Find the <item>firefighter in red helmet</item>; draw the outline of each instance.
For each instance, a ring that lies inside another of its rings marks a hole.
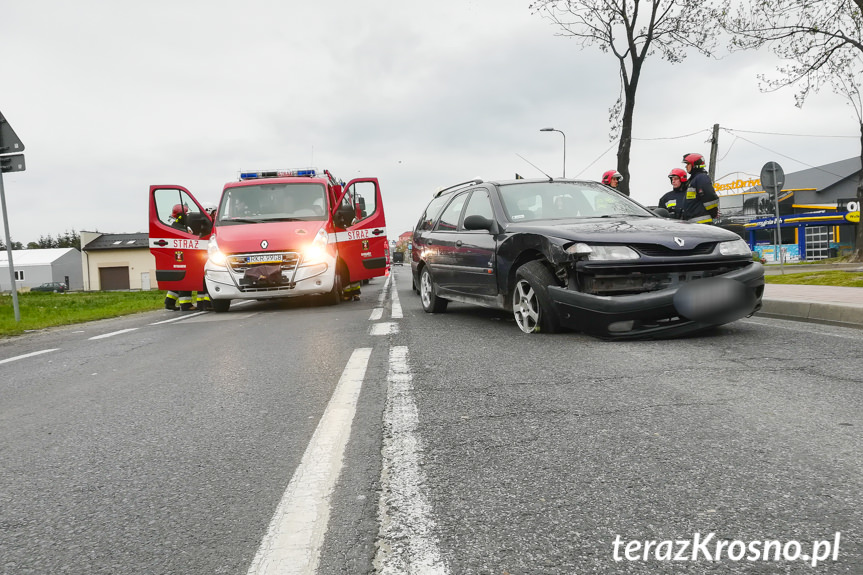
[[[712,223],[719,216],[719,200],[710,177],[705,168],[705,161],[703,155],[696,153],[688,153],[683,156],[683,162],[689,175],[683,205],[680,209],[682,219],[699,223]]]
[[[607,185],[616,189],[619,183],[623,178],[622,174],[615,170],[609,170],[603,173],[601,181],[603,184]]]
[[[669,213],[671,218],[678,219],[683,219],[683,210],[688,179],[686,170],[680,168],[675,168],[670,171],[668,176],[672,186],[672,190],[663,195],[659,201],[658,206],[666,209]]]

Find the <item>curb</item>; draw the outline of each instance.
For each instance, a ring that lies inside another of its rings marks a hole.
[[[863,306],[845,305],[839,304],[804,301],[764,299],[762,305],[762,309],[755,315],[797,321],[818,323],[863,329]]]

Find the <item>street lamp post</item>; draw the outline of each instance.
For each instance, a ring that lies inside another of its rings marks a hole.
[[[562,134],[563,138],[563,178],[565,178],[566,153],[566,137],[563,131],[552,128],[543,128],[539,130],[542,132],[558,132]]]

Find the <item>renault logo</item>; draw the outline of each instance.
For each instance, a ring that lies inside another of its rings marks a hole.
[[[262,249],[266,249],[268,246],[269,245],[267,240],[263,240],[260,245]],[[682,243],[681,244],[682,246]]]
[[[673,239],[676,244],[681,247],[683,247],[685,242],[684,241],[683,239],[678,237],[674,237]]]

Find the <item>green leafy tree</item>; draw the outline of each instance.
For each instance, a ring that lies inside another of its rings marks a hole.
[[[797,107],[802,107],[808,96],[826,86],[845,98],[854,112],[860,132],[861,160],[863,160],[863,103],[858,80],[863,72],[863,0],[725,0],[718,15],[719,22],[732,36],[730,48],[734,50],[746,50],[767,47],[783,61],[772,75],[758,75],[761,91],[773,91],[787,87],[796,87],[795,99]],[[863,224],[857,224],[856,249],[851,258],[855,261],[863,261]],[[863,171],[858,177],[856,194],[858,202],[863,202]]]
[[[692,49],[709,56],[714,45],[710,21],[715,13],[707,2],[700,0],[536,0],[529,6],[532,12],[549,19],[561,29],[560,35],[574,38],[583,47],[595,45],[604,53],[610,53],[616,58],[620,77],[620,90],[617,101],[609,110],[611,127],[610,141],[619,136],[617,159],[617,169],[624,177],[618,189],[628,196],[630,177],[629,168],[636,94],[644,64],[648,57],[657,55],[672,63],[680,63]]]

